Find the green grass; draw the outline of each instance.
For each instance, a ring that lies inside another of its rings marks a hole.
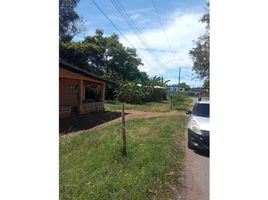
[[[156,118],[131,120],[126,122],[127,138],[127,157],[122,157],[120,152],[121,144],[121,129],[119,124],[110,126],[105,128],[90,132],[85,132],[73,137],[65,138],[60,138],[60,200],[66,200],[73,199],[78,200],[87,199],[95,199],[93,200],[105,199],[109,200],[116,199],[128,200],[129,199],[137,200],[154,199],[170,199],[174,193],[170,186],[178,186],[178,179],[184,155],[181,142],[184,138],[184,133],[187,120],[187,116],[174,116],[170,117],[160,117]]]
[[[170,102],[166,101],[167,102],[153,102],[141,104],[129,104],[125,103],[125,109],[131,109],[148,112],[150,111],[155,112],[167,112],[171,111],[170,106]],[[105,108],[106,110],[113,111],[120,110],[121,108],[121,104],[120,102],[112,101],[108,101],[107,103],[106,101]]]
[[[189,96],[185,94],[181,93],[173,93],[172,95],[171,93],[172,104],[172,108],[177,110],[184,111],[189,110],[192,104],[193,100],[194,99]]]
[[[176,103],[175,101],[174,105],[174,109],[182,111],[186,111],[189,110],[192,104],[193,100],[192,98],[188,98],[186,99],[184,100],[186,101]]]
[[[180,94],[181,97],[177,98],[173,98],[172,110],[171,107],[170,102],[171,101],[156,102],[152,102],[141,104],[131,104],[125,103],[125,109],[130,109],[148,112],[171,112],[169,111],[176,109],[174,110],[185,111],[189,109],[190,109],[193,99],[190,97],[189,96]],[[105,106],[105,110],[110,111],[114,111],[121,110],[121,103],[116,101],[106,101]],[[175,96],[177,96],[176,93]]]

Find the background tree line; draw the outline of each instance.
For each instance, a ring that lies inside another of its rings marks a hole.
[[[139,58],[135,49],[123,46],[124,44],[120,43],[118,34],[113,34],[109,36],[104,36],[103,30],[97,29],[93,36],[87,36],[81,41],[74,41],[72,38],[83,30],[83,19],[76,13],[75,8],[79,2],[79,0],[59,0],[59,7],[60,14],[59,19],[59,45],[60,57],[68,62],[73,64],[79,67],[84,68],[104,78],[115,81],[121,84],[121,89],[129,87],[127,91],[137,88],[137,92],[132,92],[131,95],[137,95],[144,101],[161,100],[164,95],[163,88],[167,87],[166,83],[163,79],[163,77],[154,77],[150,78],[146,73],[139,70],[139,66],[143,65],[142,60]],[[203,16],[200,21],[206,24],[206,30],[205,34],[199,37],[194,48],[189,53],[193,60],[193,71],[197,74],[197,78],[204,80],[204,87],[209,89],[209,21],[209,2],[206,8],[206,12]],[[114,98],[115,87],[111,85],[107,85],[106,96],[109,99]],[[187,85],[181,85],[181,87],[185,87],[188,89]],[[138,99],[134,96],[130,99]],[[139,95],[139,91],[144,94]]]
[[[109,36],[104,36],[103,30],[97,29],[94,35],[85,37],[82,41],[73,41],[74,36],[83,30],[83,21],[74,9],[80,1],[78,0],[60,0],[59,8],[60,12],[59,21],[59,53],[61,58],[66,61],[77,66],[88,70],[104,78],[117,82],[119,86],[111,85],[107,84],[106,96],[108,99],[112,99],[120,94],[127,94],[127,98],[124,98],[130,103],[136,103],[161,100],[166,98],[166,83],[163,79],[163,77],[157,77],[157,76],[150,78],[146,73],[139,70],[139,66],[143,65],[142,60],[139,58],[135,49],[123,46],[124,44],[120,43],[118,34],[113,34]],[[118,92],[120,89],[125,91]]]
[[[203,87],[209,90],[209,86],[210,70],[209,71],[210,63],[210,19],[209,2],[208,2],[205,9],[205,13],[200,20],[201,22],[206,24],[206,32],[201,36],[200,36],[196,42],[195,47],[191,49],[189,53],[193,61],[193,66],[192,70],[197,74],[197,78],[205,80],[204,81]]]

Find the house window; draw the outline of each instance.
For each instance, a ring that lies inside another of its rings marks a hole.
[[[100,85],[90,84],[91,85],[87,85],[85,91],[85,100],[88,102],[97,102],[101,101],[101,91],[102,89]]]
[[[79,94],[78,93],[79,88],[78,85],[69,85],[68,94],[72,96]]]

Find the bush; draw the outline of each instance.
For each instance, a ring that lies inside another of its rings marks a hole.
[[[170,94],[170,97],[169,95],[171,101],[174,108],[178,110],[188,110],[191,104],[192,100],[189,96],[183,93],[177,92],[176,93]]]
[[[145,94],[141,87],[136,84],[137,83],[131,82],[121,82],[118,87],[115,91],[115,95],[116,99],[120,101],[121,102],[130,103],[134,103],[139,104],[143,102],[145,98]]]
[[[147,102],[153,102],[165,100],[167,95],[166,89],[162,88],[157,88],[153,86],[148,85],[144,85],[138,84],[135,82],[121,81],[118,86],[119,87],[115,90],[115,94],[116,100],[118,100],[121,102],[136,104],[139,104]]]
[[[154,102],[166,100],[167,95],[167,91],[165,89],[161,88],[148,87],[144,87],[145,92],[146,96],[146,100],[144,101],[148,102],[152,102],[152,101]]]

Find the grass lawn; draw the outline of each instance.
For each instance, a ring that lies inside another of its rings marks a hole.
[[[170,102],[166,101],[164,102],[153,102],[142,104],[129,104],[125,103],[125,109],[133,109],[141,111],[146,111],[146,112],[150,111],[155,112],[167,112],[171,111],[170,106]],[[121,108],[121,103],[113,101],[107,101],[105,105],[105,109],[110,111],[114,111],[122,109]]]
[[[173,105],[174,109],[182,111],[186,111],[189,110],[193,102],[193,99],[189,97],[187,98],[186,98],[184,102],[180,103],[180,102],[175,103],[175,105]]]
[[[156,102],[152,102],[141,104],[131,104],[125,103],[125,109],[130,109],[148,112],[169,112],[172,110],[177,110],[184,111],[188,110],[191,106],[193,100],[191,97],[187,96],[180,101],[174,102],[171,109],[170,101]],[[116,101],[107,101],[105,104],[105,109],[108,111],[114,111],[121,110],[121,103]]]
[[[127,140],[127,149],[128,153],[127,157],[121,157],[120,149],[121,145],[121,129],[119,124],[110,126],[105,128],[90,132],[84,132],[79,135],[60,139],[60,200],[66,200],[73,199],[77,200],[82,199],[92,199],[96,200],[101,199],[120,199],[124,200],[133,199],[137,200],[154,199],[171,199],[174,194],[173,188],[178,186],[178,179],[182,162],[184,157],[183,148],[180,144],[184,137],[184,132],[188,118],[184,116],[175,115],[177,116],[130,120],[126,122]]]

